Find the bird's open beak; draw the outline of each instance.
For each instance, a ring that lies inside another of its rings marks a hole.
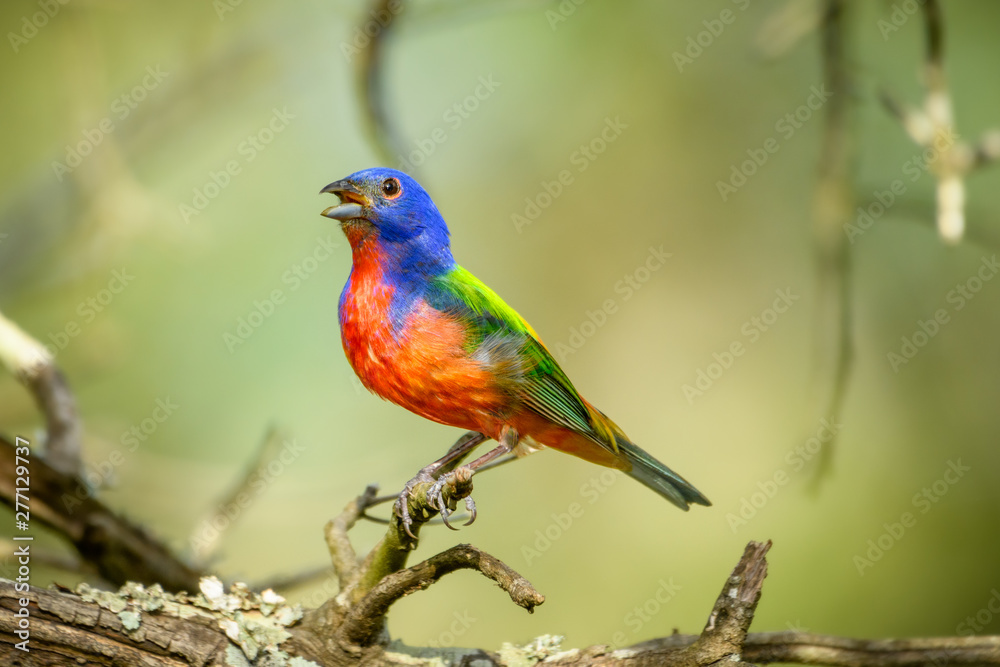
[[[371,206],[371,200],[351,183],[345,180],[330,183],[319,192],[336,194],[341,200],[341,204],[327,208],[322,212],[323,216],[333,219],[343,221],[363,217],[363,206]]]

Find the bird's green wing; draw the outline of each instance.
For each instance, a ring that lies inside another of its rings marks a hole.
[[[530,325],[492,290],[468,271],[458,266],[430,283],[425,299],[432,307],[462,322],[467,331],[466,345],[469,353],[496,367],[499,373],[516,376],[507,378],[513,381],[520,399],[534,411],[555,423],[581,433],[603,447],[617,453],[618,447],[614,433],[617,428],[582,399],[566,375]]]

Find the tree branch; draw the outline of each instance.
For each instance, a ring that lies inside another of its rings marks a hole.
[[[42,452],[50,466],[66,475],[79,475],[81,471],[82,426],[78,416],[75,400],[63,375],[55,365],[54,359],[45,347],[0,313],[0,361],[30,392],[45,419],[46,425],[46,440]]]
[[[402,153],[402,144],[398,139],[387,108],[383,81],[385,49],[399,12],[404,9],[403,0],[373,0],[370,4],[370,11],[363,16],[364,24],[359,27],[364,35],[367,27],[373,22],[373,17],[382,17],[378,29],[360,50],[356,67],[356,78],[359,93],[358,97],[362,104],[362,117],[373,147],[380,160],[387,165],[393,165],[396,160],[395,155]]]
[[[767,574],[766,555],[771,547],[771,542],[761,543],[751,541],[746,547],[743,555],[724,586],[715,604],[702,633],[687,651],[686,659],[697,665],[709,664],[725,660],[739,662],[748,631],[761,596],[763,581]]]
[[[819,303],[817,339],[822,350],[821,358],[833,360],[829,394],[822,416],[835,418],[840,414],[853,363],[853,312],[851,300],[851,253],[843,231],[853,211],[854,191],[850,170],[854,155],[854,144],[850,129],[853,84],[847,62],[847,0],[826,0],[821,27],[824,86],[832,93],[824,109],[824,126],[818,180],[814,197],[814,244],[817,260]],[[818,481],[829,471],[836,439],[835,433],[821,450],[814,479]]]
[[[378,489],[378,485],[369,485],[361,495],[347,505],[341,514],[327,523],[324,531],[328,548],[339,583],[342,592],[355,583],[359,569],[358,558],[348,535],[358,520],[375,499]]]
[[[117,586],[132,580],[147,584],[159,583],[168,590],[196,590],[201,574],[182,561],[160,542],[98,501],[83,481],[60,472],[41,459],[31,459],[31,518],[48,526],[71,542],[83,559],[93,564],[102,578]],[[16,500],[15,479],[15,445],[0,435],[0,502],[14,508]]]
[[[412,567],[386,576],[357,604],[352,607],[338,631],[341,640],[351,645],[368,646],[374,643],[383,631],[384,617],[393,603],[405,596],[428,587],[445,575],[460,569],[474,569],[495,582],[508,593],[512,601],[530,612],[544,601],[544,597],[523,577],[498,559],[468,544],[459,544]]]
[[[746,633],[753,619],[767,571],[766,555],[771,543],[750,543],[724,586],[700,636],[677,634],[615,650],[603,645],[561,651],[551,638],[497,653],[478,649],[418,649],[384,641],[381,619],[394,601],[460,568],[476,569],[500,584],[522,607],[541,603],[541,598],[530,585],[497,559],[463,544],[386,579],[340,623],[317,635],[316,628],[261,607],[265,596],[237,596],[247,611],[230,611],[229,595],[173,596],[128,585],[119,594],[83,590],[84,595],[34,588],[18,592],[13,582],[0,581],[0,662],[32,666],[84,662],[97,665],[263,665],[262,660],[287,660],[293,655],[321,666],[355,665],[424,667],[461,664],[524,665],[540,661],[538,646],[547,645],[546,666],[575,667],[610,665],[629,666],[707,667],[724,661],[763,664],[791,662],[836,667],[898,667],[1000,665],[1000,636],[867,640],[799,632]],[[277,625],[287,628],[260,641],[274,643],[246,658],[246,632],[260,632],[250,616],[233,626],[239,613],[278,616]],[[20,599],[28,599],[27,613],[30,620],[30,654],[16,649]],[[240,648],[230,638],[244,638]]]
[[[853,639],[799,632],[754,633],[748,637],[743,659],[755,663],[796,663],[818,665],[835,665],[841,667],[905,667],[957,665],[1000,665],[1000,636],[981,636],[875,640]]]

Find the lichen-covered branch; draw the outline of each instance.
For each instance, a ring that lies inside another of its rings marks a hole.
[[[353,665],[425,667],[447,665],[467,665],[628,666],[706,667],[724,662],[764,664],[795,663],[836,667],[892,667],[1000,665],[1000,636],[899,639],[853,639],[801,632],[747,633],[761,595],[769,544],[750,543],[723,587],[701,635],[672,635],[616,650],[600,645],[564,651],[552,636],[521,647],[507,647],[497,652],[480,649],[421,649],[388,642],[380,619],[395,600],[456,569],[474,568],[491,577],[523,604],[538,600],[530,585],[497,560],[463,544],[385,580],[348,618],[373,620],[369,624],[340,621],[321,633],[306,621],[297,622],[299,612],[268,592],[258,595],[236,584],[226,594],[216,579],[204,580],[197,595],[169,595],[157,589],[130,585],[115,593],[82,587],[75,593],[34,588],[19,592],[13,582],[0,581],[0,663],[27,667],[80,663],[99,665],[266,665],[287,664],[326,667]],[[26,615],[30,620],[30,653],[17,650],[21,598],[28,600]]]

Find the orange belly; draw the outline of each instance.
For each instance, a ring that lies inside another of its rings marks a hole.
[[[393,323],[390,313],[394,289],[384,283],[377,262],[359,262],[355,257],[355,269],[340,305],[342,343],[349,362],[363,384],[374,393],[423,417],[444,424],[482,433],[495,440],[500,440],[503,428],[509,425],[531,444],[548,446],[600,465],[628,469],[628,462],[573,430],[560,426],[522,405],[509,381],[505,385],[484,361],[467,351],[467,326],[459,320],[433,308],[421,299],[416,302],[401,325]]]
[[[471,357],[465,349],[466,334],[462,323],[419,301],[399,330],[395,332],[388,316],[390,294],[370,294],[365,299],[356,294],[348,297],[341,310],[342,341],[349,362],[364,385],[378,395],[428,419],[459,428],[478,431],[495,438],[500,434],[505,405],[504,397],[487,367]]]

